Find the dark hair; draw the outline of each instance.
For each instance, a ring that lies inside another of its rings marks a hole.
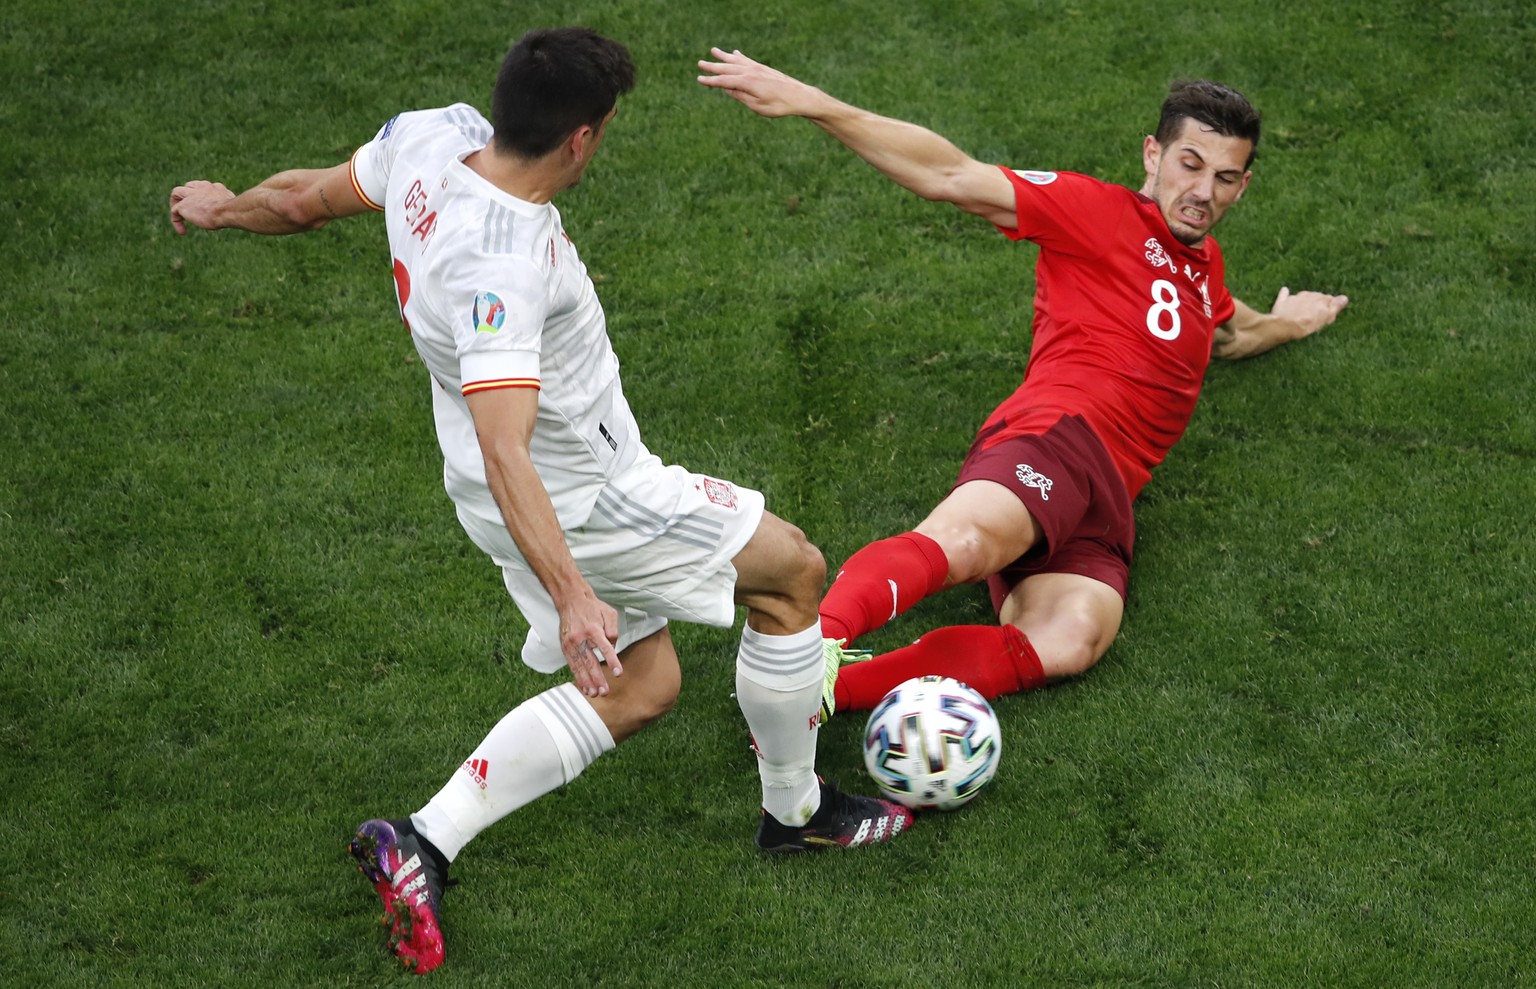
[[[500,67],[492,98],[493,141],[498,149],[529,158],[541,157],[558,147],[562,140],[582,126],[597,127],[617,102],[618,96],[634,89],[636,69],[625,46],[585,28],[531,29],[511,48]]]
[[[1191,118],[1224,136],[1247,139],[1252,146],[1244,168],[1252,164],[1260,140],[1261,115],[1242,93],[1222,84],[1206,80],[1181,80],[1173,83],[1162,106],[1160,120],[1155,136],[1159,143],[1165,146],[1177,138],[1182,131],[1184,118]]]

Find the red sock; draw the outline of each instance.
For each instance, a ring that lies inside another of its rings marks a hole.
[[[914,532],[908,532],[869,544],[848,559],[834,581],[820,607],[823,632],[827,637],[851,641],[872,630],[878,628],[943,587],[948,574],[948,561],[943,551],[933,539]]]
[[[1045,678],[1037,652],[1020,630],[1012,625],[994,626],[955,626],[936,629],[912,644],[863,662],[843,666],[835,685],[836,710],[872,710],[889,690],[906,680],[923,675],[946,675],[969,685],[989,700],[1006,694],[1034,689],[1044,685]]]

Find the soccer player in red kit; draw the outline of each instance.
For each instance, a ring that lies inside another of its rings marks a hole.
[[[1024,381],[983,423],[949,495],[912,531],[872,543],[848,559],[821,605],[823,634],[847,644],[949,586],[987,580],[1000,625],[941,627],[904,648],[838,669],[829,664],[823,711],[872,708],[890,688],[915,675],[952,675],[991,698],[1080,673],[1104,655],[1121,625],[1134,537],[1133,500],[1188,425],[1210,357],[1242,358],[1310,334],[1331,323],[1348,301],[1344,296],[1281,290],[1269,313],[1261,314],[1229,295],[1221,252],[1210,231],[1247,188],[1260,132],[1260,115],[1238,91],[1207,81],[1175,83],[1163,105],[1157,133],[1143,140],[1146,181],[1139,192],[1070,172],[1016,171],[978,162],[932,131],[854,107],[739,53],[714,49],[700,79],[766,117],[801,116],[814,122],[888,177],[925,199],[948,202],[990,221],[1012,240],[1028,239],[1040,246],[1032,346]]]

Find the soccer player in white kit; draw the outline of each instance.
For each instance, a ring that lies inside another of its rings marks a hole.
[[[413,971],[428,972],[444,958],[439,908],[448,865],[483,828],[573,778],[599,756],[672,708],[681,684],[668,618],[729,627],[739,603],[749,609],[736,663],[736,692],[758,751],[763,807],[756,842],[768,852],[854,846],[890,839],[911,825],[911,812],[889,801],[845,794],[815,776],[814,758],[826,657],[816,608],[825,582],[825,561],[798,529],[766,511],[761,493],[661,462],[645,448],[623,392],[596,291],[551,199],[579,182],[635,76],[626,48],[583,28],[529,31],[507,54],[493,92],[492,123],[466,104],[398,114],[346,162],[328,169],[283,171],[237,197],[217,182],[193,181],[172,191],[170,213],[175,230],[233,228],[276,234],[319,229],[332,219],[374,210],[385,213],[400,311],[429,374],[445,484],[466,533],[501,567],[507,589],[530,626],[521,658],[539,672],[570,668],[574,680],[535,695],[505,715],[435,796],[407,819],[372,819],[359,827],[350,848],[384,902],[394,951]]]

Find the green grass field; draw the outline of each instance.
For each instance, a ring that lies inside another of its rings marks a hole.
[[[0,983],[19,986],[325,986],[395,984],[372,893],[350,869],[342,844],[360,819],[419,807],[507,708],[547,684],[516,661],[524,626],[442,495],[425,378],[395,311],[381,223],[364,218],[302,238],[173,234],[164,215],[170,188],[197,176],[243,188],[284,167],[334,165],[399,109],[465,100],[486,108],[497,59],[525,28],[584,22],[628,43],[642,72],[585,184],[558,202],[596,280],[648,444],[664,458],[759,487],[837,563],[867,541],[908,528],[946,491],[974,428],[1018,380],[1029,342],[1033,255],[971,217],[902,193],[804,121],[764,121],[692,81],[710,44],[736,47],[868,107],[933,127],[979,158],[1140,184],[1139,143],[1171,78],[1212,75],[1246,90],[1267,118],[1253,186],[1220,231],[1234,294],[1263,309],[1281,285],[1349,293],[1353,305],[1325,334],[1250,362],[1215,366],[1189,432],[1140,499],[1138,556],[1122,636],[1083,679],[998,704],[1008,748],[996,786],[963,812],[929,817],[902,843],[855,854],[768,861],[751,847],[758,784],[732,691],[733,631],[678,627],[686,684],[675,714],[471,845],[446,904],[449,961],[433,979],[451,986],[830,986],[1504,987],[1536,984],[1536,799],[1533,463],[1536,456],[1536,25],[1525,2],[1318,2],[1213,5],[1045,0],[988,4],[615,2],[44,4],[6,0],[0,37],[0,795]],[[962,589],[930,600],[864,644],[889,648],[936,625],[989,619],[982,592]],[[822,732],[822,771],[865,790],[855,717]]]

